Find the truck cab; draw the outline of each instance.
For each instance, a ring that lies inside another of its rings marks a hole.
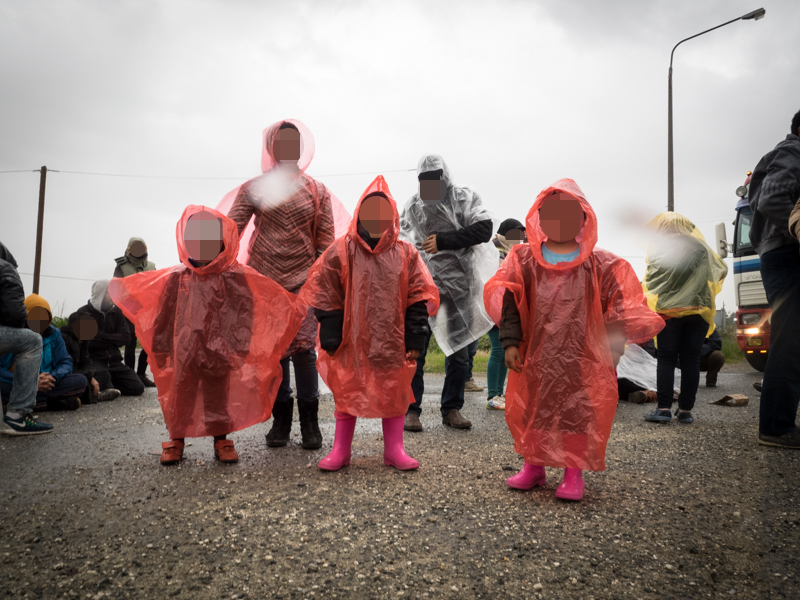
[[[763,372],[768,355],[771,314],[760,272],[760,259],[750,241],[749,233],[753,214],[749,205],[749,186],[752,172],[748,171],[744,184],[736,189],[737,199],[733,224],[733,243],[728,245],[724,223],[719,223],[716,227],[717,246],[719,255],[724,259],[730,251],[733,256],[733,266],[735,298],[737,306],[736,319],[737,341],[748,362],[754,369]]]

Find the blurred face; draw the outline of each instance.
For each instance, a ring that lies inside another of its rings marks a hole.
[[[520,229],[512,229],[507,232],[505,237],[508,242],[512,245],[518,243],[526,241],[526,237],[524,231]]]
[[[206,211],[202,211],[191,216],[188,221],[184,233],[185,245],[190,258],[203,265],[210,263],[219,255],[222,245],[222,223],[212,214]]]
[[[419,190],[420,198],[428,205],[440,203],[446,197],[446,183],[439,178],[435,179],[419,179]]]
[[[579,201],[569,194],[555,193],[547,198],[539,209],[540,225],[542,230],[549,239],[558,242],[565,242],[573,240],[578,234],[583,226],[585,217]]]
[[[301,155],[301,138],[300,133],[296,130],[291,128],[279,129],[273,142],[273,155],[276,160],[290,162],[297,162]]]
[[[32,331],[41,334],[51,325],[51,318],[49,313],[44,307],[33,307],[28,313],[27,320],[28,328]]]
[[[362,225],[372,238],[380,238],[384,232],[391,227],[394,215],[389,201],[384,196],[370,196],[364,200],[359,211],[359,219]]]
[[[147,254],[147,249],[144,243],[140,242],[141,241],[137,241],[132,244],[130,248],[130,255],[136,258],[140,258],[146,254]]]
[[[96,321],[92,318],[86,315],[85,315],[78,318],[73,325],[73,330],[77,338],[81,341],[89,341],[95,338],[98,331],[98,326]]]

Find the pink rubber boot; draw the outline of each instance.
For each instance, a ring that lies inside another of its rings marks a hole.
[[[404,423],[405,417],[401,415],[393,418],[386,418],[382,419],[382,425],[384,437],[384,464],[403,471],[417,469],[420,463],[405,453],[403,441]]]
[[[523,467],[516,475],[512,476],[506,480],[506,484],[511,488],[523,490],[528,490],[538,486],[545,486],[546,476],[544,466],[534,465],[525,462]]]
[[[555,494],[557,498],[575,501],[580,501],[583,497],[585,485],[582,476],[582,471],[579,469],[566,468],[564,478],[562,482],[557,489]]]
[[[318,467],[323,470],[330,471],[336,471],[350,464],[351,454],[351,448],[356,422],[356,417],[335,411],[336,423],[335,435],[332,450],[329,454],[318,463]]]

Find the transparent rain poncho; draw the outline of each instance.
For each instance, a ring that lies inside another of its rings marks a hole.
[[[333,393],[337,411],[358,417],[373,418],[389,418],[405,415],[414,398],[410,386],[416,370],[416,361],[405,360],[405,316],[407,307],[419,301],[427,301],[429,315],[435,314],[438,307],[438,290],[417,251],[409,244],[398,239],[399,219],[395,202],[383,177],[379,175],[362,195],[355,210],[348,233],[333,244],[314,265],[300,293],[301,302],[326,311],[344,310],[344,321],[341,344],[332,356],[321,351],[317,365],[321,376]],[[357,230],[360,209],[365,199],[375,193],[382,193],[391,205],[393,216],[391,227],[384,232],[374,250],[362,239]]]
[[[232,220],[212,209],[199,206],[188,206],[175,228],[181,265],[112,280],[108,287],[112,300],[134,324],[139,339],[148,356],[165,422],[171,438],[214,436],[237,431],[269,419],[282,375],[280,359],[299,330],[306,309],[297,303],[296,297],[268,278],[237,262],[239,243],[237,227]],[[221,253],[208,265],[198,268],[190,262],[183,234],[190,216],[204,210],[221,219],[224,247]]]
[[[657,216],[647,224],[655,234],[647,252],[647,267],[642,285],[649,307],[658,313],[671,318],[699,314],[710,325],[706,337],[715,330],[714,317],[716,313],[715,297],[721,292],[728,266],[707,244],[701,232],[688,218],[680,214],[667,212]]]
[[[639,282],[630,263],[608,251],[597,248],[597,217],[577,184],[569,179],[562,179],[540,193],[529,212],[526,221],[527,243],[515,244],[495,275],[487,284],[484,293],[486,308],[496,323],[500,324],[504,292],[511,290],[520,316],[523,336],[519,349],[523,361],[521,373],[509,371],[505,416],[518,453],[530,464],[600,471],[605,469],[605,451],[616,411],[618,391],[609,338],[611,332],[624,338],[631,344],[644,342],[654,337],[664,326],[663,319],[646,307]],[[583,228],[577,236],[579,255],[574,261],[550,264],[543,259],[541,245],[547,239],[540,226],[538,211],[547,196],[555,192],[569,194],[578,200],[586,216]]]
[[[441,202],[434,204],[424,202],[417,192],[406,204],[400,220],[400,238],[414,245],[419,252],[439,290],[440,306],[437,315],[429,320],[432,331],[441,349],[448,356],[478,339],[494,326],[483,305],[483,286],[498,270],[499,252],[490,241],[459,250],[439,250],[435,255],[422,251],[422,244],[429,235],[451,232],[485,220],[493,220],[493,233],[499,226],[476,192],[472,188],[454,185],[448,166],[439,155],[425,155],[418,163],[417,174],[441,169],[447,197]]]

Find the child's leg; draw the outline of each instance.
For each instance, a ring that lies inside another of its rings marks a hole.
[[[544,486],[546,477],[544,466],[530,464],[525,462],[522,469],[515,475],[507,479],[506,484],[514,489],[529,490],[536,486]]]
[[[555,496],[561,499],[577,501],[582,500],[585,486],[582,476],[582,472],[580,469],[566,468],[564,479],[557,489]]]
[[[499,338],[499,328],[495,326],[488,334],[492,345],[491,354],[487,366],[487,376],[488,398],[504,395],[503,389],[507,371],[505,364],[505,353]]]
[[[419,467],[419,462],[406,454],[403,443],[404,421],[404,416],[382,419],[382,424],[384,436],[384,462],[387,466],[391,466],[401,470],[412,470]]]
[[[335,411],[336,425],[333,447],[330,453],[318,463],[320,469],[331,471],[335,471],[340,469],[345,466],[349,465],[351,456],[351,446],[356,422],[356,418],[348,414]]]

